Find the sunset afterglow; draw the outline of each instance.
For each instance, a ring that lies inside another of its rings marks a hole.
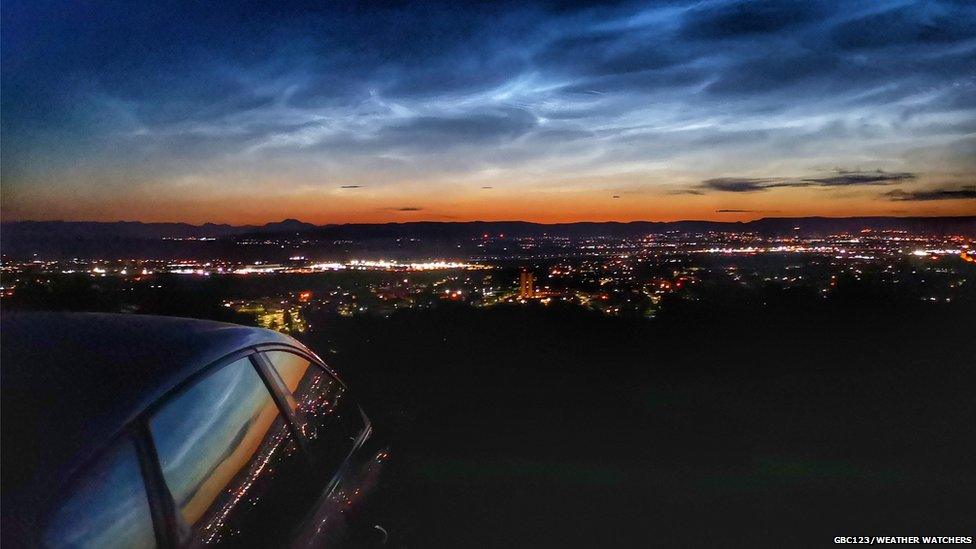
[[[799,4],[704,2],[625,3],[600,7],[559,7],[545,3],[390,7],[331,5],[314,10],[267,9],[249,4],[156,5],[123,11],[106,4],[61,6],[55,19],[44,2],[4,6],[2,216],[7,221],[63,219],[259,223],[291,217],[314,223],[522,219],[532,221],[716,219],[743,220],[769,216],[956,215],[976,213],[976,64],[976,16],[972,7],[960,2],[806,2]]]

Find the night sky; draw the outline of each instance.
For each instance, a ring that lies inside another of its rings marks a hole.
[[[534,221],[724,219],[804,215],[976,215],[976,1],[781,2],[680,1],[589,6],[579,3],[398,4],[195,2],[58,2],[10,0],[3,3],[0,39],[2,62],[2,218],[260,223],[290,217],[312,222],[521,219]]]

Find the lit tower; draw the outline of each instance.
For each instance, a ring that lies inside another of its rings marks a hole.
[[[520,274],[520,298],[527,299],[535,297],[534,284],[534,276],[529,270],[522,270]]]

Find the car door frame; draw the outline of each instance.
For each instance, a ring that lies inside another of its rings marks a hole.
[[[367,441],[373,436],[373,424],[359,403],[353,400],[363,422],[363,428],[321,492],[318,500],[301,523],[307,525],[302,532],[296,533],[295,539],[299,541],[300,545],[310,543],[313,535],[309,533],[319,530],[314,517],[318,517],[320,511],[329,505],[329,497],[350,471],[354,456],[363,449]],[[261,361],[271,370],[275,379],[280,383],[282,392],[288,390],[266,353],[272,351],[282,351],[292,353],[309,360],[311,366],[319,368],[341,385],[344,390],[350,390],[346,384],[339,375],[315,354],[304,348],[300,348],[281,343],[269,343],[255,346]],[[310,453],[309,458],[315,459]],[[286,407],[287,403],[281,402]],[[296,428],[298,424],[296,419]]]
[[[185,378],[144,409],[130,424],[140,456],[140,461],[143,468],[143,478],[157,535],[157,546],[163,548],[181,547],[181,520],[172,494],[165,480],[155,443],[149,427],[149,421],[161,407],[188,390],[200,381],[223,367],[246,358],[269,391],[276,405],[281,409],[274,391],[253,358],[256,353],[254,346],[249,346],[230,353],[206,365]],[[294,426],[290,419],[285,415],[288,428],[296,437]]]

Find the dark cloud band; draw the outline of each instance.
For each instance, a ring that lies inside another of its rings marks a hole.
[[[942,188],[926,190],[912,191],[906,191],[899,189],[889,191],[883,194],[888,199],[894,201],[928,201],[947,200],[970,199],[976,199],[976,185],[966,185],[959,188]]]
[[[890,185],[917,179],[917,174],[906,172],[891,173],[880,170],[872,172],[860,172],[844,170],[838,170],[836,175],[825,177],[791,178],[735,178],[729,177],[706,179],[695,189],[688,190],[729,192],[736,193],[748,193],[761,192],[771,189],[785,187],[814,187],[867,186]]]

